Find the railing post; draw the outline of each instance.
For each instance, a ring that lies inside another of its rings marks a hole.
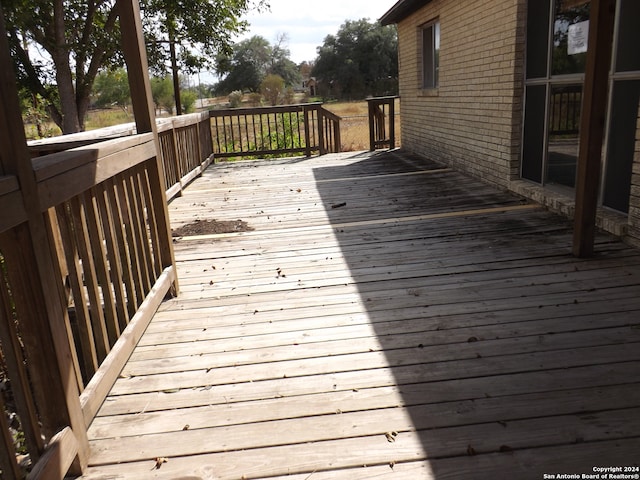
[[[321,105],[317,107],[318,123],[318,131],[319,151],[319,155],[323,155],[327,153],[325,144],[324,125],[324,109]]]
[[[341,152],[341,140],[340,125],[340,121],[335,119],[333,123],[334,127],[334,140],[335,142],[334,153],[337,153]]]
[[[15,249],[10,255],[18,261],[26,289],[24,293],[30,292],[32,315],[24,319],[31,324],[25,329],[26,339],[37,347],[28,360],[37,378],[33,378],[34,388],[44,391],[46,405],[38,405],[48,434],[54,434],[63,428],[70,426],[79,444],[79,450],[71,469],[73,474],[81,474],[88,464],[89,448],[86,427],[80,404],[79,393],[67,328],[67,317],[66,306],[62,302],[61,282],[56,273],[51,242],[45,217],[40,210],[37,186],[26,141],[19,105],[15,78],[13,72],[2,11],[0,10],[0,89],[0,149],[3,154],[3,165],[5,172],[18,175],[27,217],[27,223],[11,231],[16,235],[7,243]]]
[[[395,99],[398,97],[379,97],[367,99],[368,104],[369,124],[370,152],[381,146],[388,144],[389,149],[395,148]],[[387,138],[386,131],[386,124],[387,120],[389,124],[388,130],[389,134],[389,138]],[[388,113],[386,108],[388,104]]]
[[[369,132],[370,151],[375,151],[376,134],[375,129],[374,109],[378,107],[375,103],[374,99],[367,99],[368,105],[368,110]]]
[[[140,8],[137,0],[119,0],[117,4],[119,9],[123,51],[127,66],[133,109],[138,133],[153,132],[156,146],[156,161],[151,163],[148,171],[152,192],[153,207],[157,215],[157,221],[160,239],[160,256],[163,268],[174,266],[175,262],[168,211],[168,206],[165,189],[164,172],[155,117],[155,110],[152,98],[147,59],[140,15]],[[173,286],[173,293],[177,294],[179,288],[177,276]]]
[[[309,112],[309,106],[306,104],[303,108],[304,121],[305,129],[304,127],[305,133],[305,153],[306,157],[310,157],[312,152],[311,145],[311,137],[310,132],[311,128]]]
[[[395,146],[395,98],[391,98],[389,105],[389,136],[390,134],[389,143],[389,148],[394,150]]]

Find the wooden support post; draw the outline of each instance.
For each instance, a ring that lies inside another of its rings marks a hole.
[[[160,239],[160,255],[163,268],[176,265],[173,248],[165,187],[165,174],[162,162],[149,76],[148,71],[148,66],[138,0],[118,0],[123,52],[127,66],[133,109],[138,133],[152,132],[155,138],[156,150],[156,161],[148,170],[152,191],[152,197],[156,214]],[[178,281],[176,276],[172,290],[175,296],[178,292]]]
[[[311,134],[310,134],[312,126],[310,122],[309,108],[306,104],[303,108],[304,121],[305,139],[305,153],[306,157],[311,157]]]
[[[54,263],[53,253],[56,249],[52,244],[44,214],[40,210],[37,186],[26,141],[19,105],[17,88],[11,61],[2,11],[0,9],[0,149],[3,153],[3,167],[6,173],[17,175],[19,180],[28,221],[24,226],[12,230],[16,235],[16,250],[22,250],[23,274],[27,279],[32,292],[33,310],[37,313],[34,318],[29,318],[30,326],[27,330],[30,340],[38,345],[37,357],[30,360],[41,376],[50,378],[44,386],[34,385],[34,388],[46,388],[47,406],[39,405],[45,426],[48,431],[71,427],[78,442],[78,452],[71,469],[73,474],[81,474],[88,462],[89,447],[86,429],[80,405],[78,388],[67,331],[67,311],[61,300],[63,296],[62,285]]]
[[[374,109],[377,108],[377,104],[375,104],[373,99],[368,99],[368,111],[369,131],[370,151],[375,151],[375,143],[376,139],[374,115]]]
[[[325,155],[327,152],[325,144],[325,139],[324,124],[325,120],[324,113],[324,109],[321,105],[317,108],[318,124],[318,133],[319,151],[319,155]]]
[[[388,119],[389,117],[389,149],[395,149],[395,98],[391,98],[389,105],[389,114]]]
[[[615,14],[615,0],[591,0],[591,8],[587,55],[580,127],[580,140],[576,187],[573,245],[573,254],[578,257],[589,257],[593,255],[595,234],[603,139],[606,116],[607,96]]]

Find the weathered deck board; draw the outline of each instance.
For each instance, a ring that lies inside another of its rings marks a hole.
[[[542,478],[543,473],[590,473],[594,465],[637,465],[640,433],[640,253],[603,234],[597,238],[597,257],[588,261],[571,258],[571,233],[567,222],[521,200],[425,160],[393,152],[384,154],[332,155],[307,160],[267,161],[215,165],[169,206],[175,228],[198,219],[245,220],[254,231],[177,238],[175,244],[182,294],[161,306],[90,429],[93,462],[86,479],[126,478],[217,479],[265,478],[298,480],[391,478],[419,480],[424,479]],[[155,457],[167,457],[169,461],[156,470]]]

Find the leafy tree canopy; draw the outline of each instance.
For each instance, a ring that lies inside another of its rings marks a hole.
[[[287,86],[296,85],[301,82],[300,72],[296,64],[289,58],[290,52],[286,45],[287,35],[279,35],[275,44],[271,45],[264,37],[254,36],[233,45],[231,54],[221,55],[217,58],[217,71],[223,78],[219,84],[217,89],[220,94],[227,94],[236,90],[256,92],[260,90],[260,85],[268,74],[281,76]]]
[[[267,102],[273,106],[277,105],[283,96],[285,88],[285,82],[283,78],[276,74],[270,74],[265,77],[260,86],[260,91]]]
[[[25,86],[45,99],[53,120],[67,133],[82,130],[94,82],[99,71],[124,66],[119,44],[119,25],[116,0],[1,0],[19,80]],[[165,72],[170,37],[176,42],[182,69],[195,70],[203,67],[220,52],[229,51],[231,35],[246,31],[247,24],[239,19],[250,9],[266,7],[265,0],[140,0],[150,64],[156,73]],[[39,50],[43,56],[28,55],[35,49]],[[56,85],[55,95],[51,93],[50,85]]]
[[[117,69],[106,71],[99,73],[94,84],[94,93],[96,106],[103,107],[115,105],[119,106],[125,109],[131,102],[127,71],[121,67]]]
[[[362,98],[368,95],[377,95],[397,93],[398,64],[397,57],[397,31],[395,26],[381,26],[378,22],[370,23],[367,18],[355,21],[346,21],[340,28],[337,34],[326,36],[323,45],[317,48],[318,56],[313,67],[312,73],[325,88],[325,95],[349,98]]]

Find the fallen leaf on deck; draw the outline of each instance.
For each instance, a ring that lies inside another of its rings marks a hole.
[[[166,457],[157,457],[153,460],[155,460],[155,464],[154,468],[156,469],[160,469],[162,465],[163,464],[168,462],[168,458]]]
[[[398,434],[398,432],[392,431],[394,432],[389,432],[385,433],[385,436],[388,442],[391,443],[395,442]]]

